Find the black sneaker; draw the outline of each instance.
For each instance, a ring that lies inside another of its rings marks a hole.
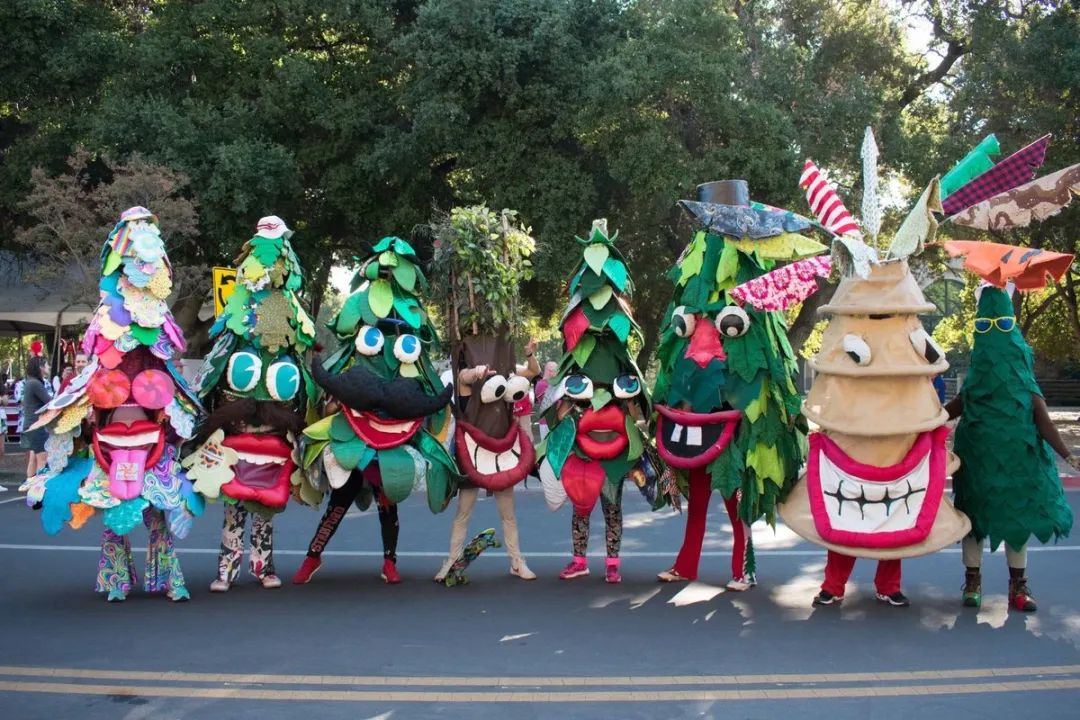
[[[812,602],[812,606],[822,606],[839,605],[843,600],[843,596],[836,596],[822,589],[814,598]]]
[[[888,595],[877,592],[876,596],[877,600],[895,607],[906,607],[910,606],[910,600],[900,591]]]

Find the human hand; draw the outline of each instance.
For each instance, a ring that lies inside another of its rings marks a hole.
[[[526,356],[530,356],[534,355],[536,350],[538,346],[538,341],[534,338],[530,337],[524,348]]]

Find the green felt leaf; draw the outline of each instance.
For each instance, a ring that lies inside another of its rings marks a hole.
[[[321,419],[303,430],[303,434],[310,439],[318,441],[325,441],[331,439],[331,427],[335,417],[340,413]]]
[[[416,255],[414,250],[408,242],[400,238],[394,238],[394,251],[399,255],[415,257]]]
[[[390,235],[381,239],[373,248],[373,253],[380,253],[389,250],[396,239]]]
[[[729,286],[733,287],[736,283],[736,279],[739,265],[739,250],[733,245],[725,243],[720,258],[716,274],[716,280],[719,286]]]
[[[380,265],[387,267],[396,267],[398,263],[398,257],[392,252],[387,251],[380,254],[378,260]]]
[[[378,461],[384,495],[391,502],[396,504],[405,500],[411,493],[416,472],[414,459],[406,450],[399,446],[378,451]]]
[[[589,301],[593,308],[598,309],[603,308],[611,298],[613,293],[611,286],[605,284],[589,296]]]
[[[433,513],[440,513],[447,507],[454,491],[454,483],[450,471],[444,466],[439,463],[431,463],[427,469],[425,481],[429,508]]]
[[[342,413],[339,412],[332,416],[329,435],[330,439],[339,442],[346,442],[355,438],[355,433]]]
[[[420,329],[422,322],[422,317],[420,305],[415,298],[395,296],[393,300],[393,306],[399,316],[409,324],[413,329]]]
[[[546,457],[556,477],[560,476],[562,468],[574,444],[576,435],[576,423],[572,415],[568,415],[552,428],[547,436]]]
[[[441,465],[456,474],[457,472],[457,467],[454,461],[439,440],[422,428],[416,435],[419,441],[419,447],[424,456],[431,462]]]
[[[411,261],[401,258],[393,271],[393,276],[397,283],[405,290],[409,292],[414,292],[416,286],[417,276],[417,271],[415,266]]]
[[[354,293],[345,300],[334,322],[334,330],[339,333],[345,335],[354,333],[357,325],[361,317],[361,303],[366,304],[366,297],[361,293]]]
[[[610,257],[604,262],[603,271],[614,284],[619,291],[624,291],[626,287],[628,276],[626,265],[620,260],[614,257]]]
[[[375,262],[371,262],[364,267],[364,276],[369,280],[376,280],[379,276],[379,265]]]
[[[285,288],[294,292],[298,292],[302,287],[302,277],[300,273],[293,271],[290,274],[285,284]]]
[[[603,387],[598,387],[594,389],[593,396],[590,401],[593,410],[598,411],[610,402],[613,397],[610,391]]]
[[[586,333],[579,341],[572,351],[572,356],[579,367],[584,367],[596,344],[596,339],[594,335]]]
[[[133,323],[129,330],[132,336],[141,344],[147,346],[152,346],[157,340],[162,331],[161,327],[142,327]]]
[[[571,280],[569,286],[569,292],[572,297],[576,293],[578,286],[586,269],[586,266],[582,266],[574,275]]]
[[[584,251],[584,262],[598,275],[602,275],[605,263],[608,259],[610,255],[609,248],[602,244],[596,243],[588,246]]]
[[[339,464],[344,468],[348,470],[358,469],[361,460],[369,449],[366,443],[354,436],[351,440],[344,442],[336,442],[332,441],[331,445],[333,453]]]
[[[119,267],[122,261],[122,257],[114,250],[111,249],[103,265],[102,271],[102,275],[106,276],[116,271]]]
[[[328,439],[323,440],[318,440],[306,444],[304,448],[303,463],[304,469],[308,468],[323,451],[330,442]]]
[[[627,341],[632,325],[631,319],[622,313],[614,313],[608,321],[608,326],[620,341],[624,343]]]
[[[394,305],[394,298],[391,284],[386,280],[381,278],[372,282],[368,291],[368,303],[373,313],[380,319],[387,317]]]
[[[642,436],[631,415],[628,412],[625,416],[625,429],[629,442],[627,450],[627,457],[633,461],[640,457],[644,450],[644,446]]]
[[[685,285],[690,278],[695,276],[700,272],[704,258],[705,244],[705,232],[699,232],[695,237],[691,244],[690,249],[683,261],[678,265],[679,273],[677,285]]]

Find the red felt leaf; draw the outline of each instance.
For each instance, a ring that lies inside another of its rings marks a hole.
[[[583,309],[579,305],[566,319],[563,324],[562,329],[568,352],[572,351],[576,346],[590,325],[589,319],[585,316]]]
[[[561,479],[567,494],[573,504],[576,511],[582,514],[587,514],[591,512],[598,499],[606,477],[603,468],[599,462],[583,460],[572,452],[564,463],[561,473]]]

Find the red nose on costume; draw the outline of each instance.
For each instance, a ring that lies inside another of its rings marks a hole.
[[[723,361],[727,358],[716,325],[706,317],[699,317],[686,352],[685,357],[692,360],[702,368],[706,367],[710,361],[715,359]]]

